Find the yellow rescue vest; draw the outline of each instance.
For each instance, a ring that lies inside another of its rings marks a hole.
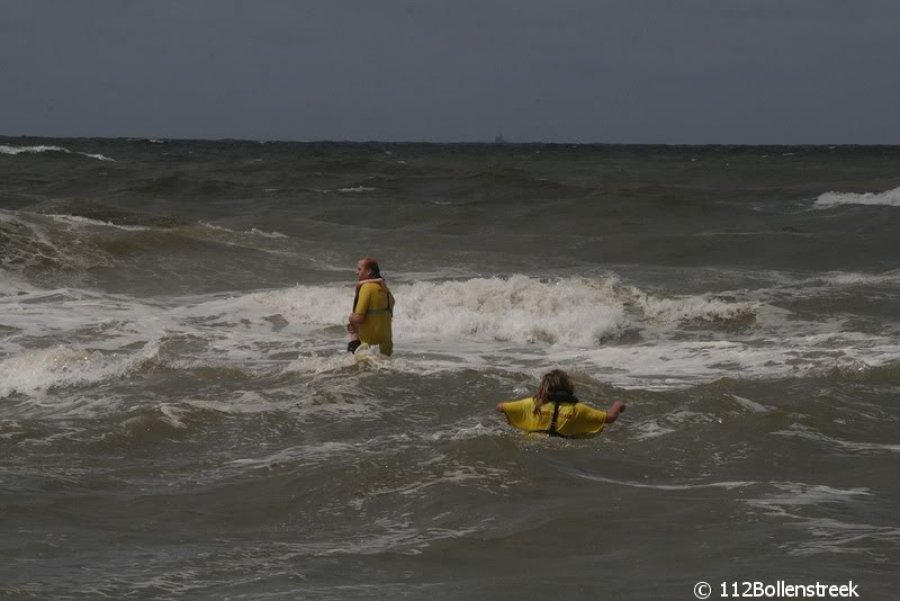
[[[361,282],[358,286],[354,300],[353,312],[359,315],[364,315],[365,319],[358,327],[359,341],[373,346],[378,345],[382,354],[388,355],[392,354],[392,314],[394,303],[393,296],[381,279]]]
[[[538,414],[534,413],[535,401],[533,397],[502,403],[501,408],[509,423],[513,426],[526,432],[545,433],[552,436],[573,437],[581,437],[599,434],[603,429],[606,422],[606,412],[594,408],[580,402],[570,402],[548,401],[543,403]]]

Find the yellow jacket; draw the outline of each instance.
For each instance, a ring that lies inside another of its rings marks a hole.
[[[599,434],[603,429],[606,422],[607,413],[589,406],[580,402],[561,402],[547,401],[543,403],[538,414],[534,413],[535,401],[533,397],[503,403],[499,406],[510,424],[519,429],[529,432],[537,432],[566,437],[579,437]],[[556,414],[556,421],[554,429],[553,424],[554,411]]]
[[[363,283],[358,287],[353,310],[355,314],[364,315],[365,319],[358,327],[359,340],[372,346],[379,345],[381,353],[389,356],[392,352],[392,314],[394,299],[383,280],[370,280]]]

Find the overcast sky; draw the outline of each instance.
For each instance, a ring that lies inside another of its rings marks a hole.
[[[470,0],[0,0],[0,135],[231,138],[277,140],[491,141],[500,131],[508,141],[643,143],[900,143],[900,0]]]

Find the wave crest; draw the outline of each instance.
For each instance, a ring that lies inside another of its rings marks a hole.
[[[659,298],[637,288],[621,285],[615,276],[592,279],[575,277],[549,281],[517,275],[507,278],[481,278],[437,283],[419,282],[398,289],[397,317],[404,320],[414,333],[421,336],[435,335],[532,344],[559,344],[587,348],[633,333],[636,328],[675,328],[694,322],[731,324],[754,320],[760,304],[752,302],[740,302],[703,296]]]
[[[893,206],[900,207],[900,186],[890,190],[878,193],[854,193],[828,192],[820,195],[815,202],[814,207],[822,209],[845,205]]]
[[[0,155],[10,155],[51,153],[74,154],[98,160],[105,161],[114,162],[116,160],[101,154],[97,154],[80,152],[74,152],[64,147],[52,145],[20,146],[0,145]]]

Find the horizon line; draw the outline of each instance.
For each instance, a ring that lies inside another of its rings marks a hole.
[[[22,138],[44,140],[99,140],[160,143],[169,142],[200,142],[274,144],[332,144],[365,145],[375,144],[390,145],[420,145],[443,146],[461,145],[506,146],[603,146],[682,147],[826,147],[830,148],[847,147],[900,147],[900,143],[867,143],[849,142],[827,143],[798,142],[784,143],[706,142],[602,142],[512,141],[505,139],[501,141],[480,140],[458,141],[395,140],[323,139],[305,140],[226,137],[217,138],[148,136],[91,136],[87,135],[69,136],[34,135],[30,134],[0,134],[0,139],[9,139]]]

